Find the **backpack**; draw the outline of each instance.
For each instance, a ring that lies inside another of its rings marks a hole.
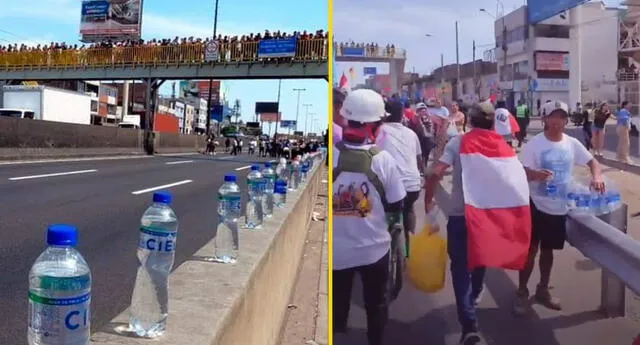
[[[360,150],[347,148],[342,141],[335,144],[340,153],[337,166],[333,170],[333,182],[335,183],[339,175],[343,172],[361,173],[365,175],[370,183],[371,183],[378,193],[385,208],[387,204],[384,187],[380,179],[371,168],[373,157],[380,153],[380,149],[374,146],[367,150]]]

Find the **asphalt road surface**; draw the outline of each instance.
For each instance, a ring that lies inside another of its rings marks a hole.
[[[0,310],[4,312],[0,319],[0,344],[26,344],[28,271],[33,263],[46,246],[46,227],[52,223],[66,223],[76,225],[80,231],[78,248],[90,265],[93,278],[92,305],[92,330],[96,331],[128,307],[137,268],[136,251],[139,233],[138,228],[141,215],[150,204],[153,190],[162,186],[173,194],[173,207],[180,220],[175,267],[181,264],[213,237],[213,227],[217,220],[215,195],[226,173],[237,173],[241,188],[247,187],[244,178],[253,162],[268,160],[242,155],[234,157],[226,155],[212,156],[195,155],[173,156],[159,156],[146,158],[0,165],[0,295]]]

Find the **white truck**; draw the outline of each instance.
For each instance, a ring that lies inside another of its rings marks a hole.
[[[91,124],[91,97],[82,93],[43,86],[3,86],[3,107],[6,109],[19,109],[32,110],[34,120],[41,120],[79,124]]]

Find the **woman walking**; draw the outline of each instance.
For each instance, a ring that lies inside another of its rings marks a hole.
[[[617,123],[618,144],[617,151],[617,157],[618,161],[629,164],[630,162],[629,154],[630,148],[630,139],[629,135],[630,129],[630,121],[631,115],[628,109],[629,103],[625,101],[621,103],[621,108],[616,115]]]
[[[594,117],[592,129],[592,140],[593,148],[595,156],[602,156],[602,151],[604,148],[605,128],[606,122],[612,115],[609,106],[606,102],[602,102],[597,107],[594,112]]]

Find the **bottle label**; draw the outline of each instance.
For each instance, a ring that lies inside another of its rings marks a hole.
[[[266,188],[266,179],[262,178],[264,179],[259,179],[249,180],[248,183],[249,187],[251,191],[261,193],[259,192],[264,192]]]
[[[238,214],[241,210],[241,197],[237,195],[220,195],[218,198],[219,208],[220,208],[231,211],[232,212],[238,212]]]
[[[282,184],[280,184],[275,186],[275,193],[280,194],[286,194],[287,188],[287,186]]]
[[[140,227],[140,237],[139,248],[152,251],[165,252],[163,253],[174,252],[175,250],[176,239],[177,231],[168,231],[158,230],[148,227]]]
[[[59,298],[51,298],[39,296],[30,291],[28,295],[29,305],[29,326],[30,331],[38,336],[46,339],[46,345],[63,345],[73,343],[77,343],[85,339],[88,341],[90,336],[90,308],[91,294],[89,293],[75,297]]]

